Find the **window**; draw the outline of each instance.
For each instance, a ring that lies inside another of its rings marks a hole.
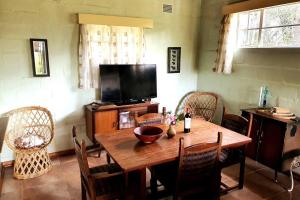
[[[296,3],[292,4],[284,5],[279,6],[266,8],[257,10],[249,11],[238,13],[238,46],[241,48],[287,48],[300,47],[300,3]]]

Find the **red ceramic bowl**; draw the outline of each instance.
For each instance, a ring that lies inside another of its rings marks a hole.
[[[154,142],[162,136],[163,132],[163,130],[161,128],[153,126],[141,126],[143,127],[138,127],[134,129],[134,133],[137,138],[144,143],[152,143]]]

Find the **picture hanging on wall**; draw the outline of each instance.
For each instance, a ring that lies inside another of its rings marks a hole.
[[[180,73],[180,61],[181,51],[181,47],[168,47],[168,73]]]
[[[47,44],[47,40],[45,39],[30,39],[30,43],[32,59],[33,72],[33,76],[36,77],[45,77],[50,76],[49,66],[48,49]]]

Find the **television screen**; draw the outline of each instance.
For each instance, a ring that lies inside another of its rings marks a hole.
[[[100,77],[101,99],[103,102],[128,103],[142,100],[148,98],[153,98],[157,97],[156,72],[156,64],[138,64],[136,65],[100,65]]]

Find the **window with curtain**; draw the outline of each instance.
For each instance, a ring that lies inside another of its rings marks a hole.
[[[142,64],[144,61],[145,49],[145,45],[143,28],[139,27],[108,26],[104,25],[97,25],[85,24],[80,26],[79,58],[79,87],[85,89],[94,88],[98,88],[99,82],[99,64]]]
[[[276,6],[241,12],[233,14],[226,14],[223,18],[221,25],[218,49],[217,50],[217,57],[214,71],[218,73],[230,74],[232,71],[232,64],[235,51],[239,48],[289,48],[300,47],[300,4],[298,1],[297,3],[287,4]]]
[[[237,39],[236,41],[237,35],[237,14],[228,14],[223,17],[221,24],[221,26],[219,38],[219,43],[217,51],[217,55],[216,64],[214,70],[215,72],[219,73],[230,74],[232,71],[232,63],[235,50],[236,52],[237,43],[236,45]]]
[[[290,4],[277,6],[255,10],[238,13],[238,47],[243,48],[279,48],[300,47],[300,3]]]

